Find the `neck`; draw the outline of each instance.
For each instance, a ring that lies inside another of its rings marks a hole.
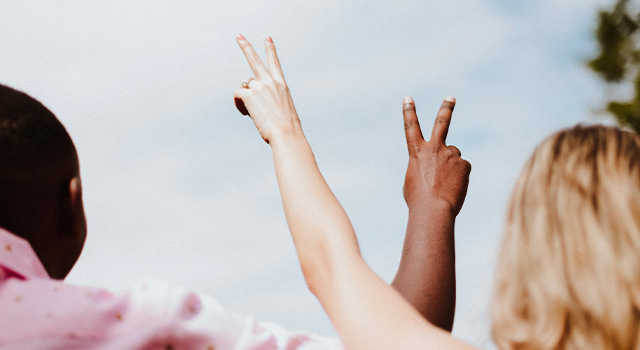
[[[51,277],[57,279],[63,279],[68,273],[77,259],[83,242],[75,242],[71,222],[70,209],[66,207],[65,192],[63,187],[54,185],[45,181],[38,182],[0,181],[0,193],[3,193],[3,199],[0,203],[0,226],[12,233],[28,241]]]

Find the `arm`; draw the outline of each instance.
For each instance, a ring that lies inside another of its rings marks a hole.
[[[447,333],[430,324],[391,287],[386,284],[367,267],[360,254],[354,232],[346,214],[324,180],[317,166],[312,152],[302,132],[298,118],[283,77],[273,44],[268,37],[266,44],[269,71],[264,66],[251,46],[242,36],[238,36],[238,41],[256,77],[247,89],[236,90],[234,97],[242,102],[264,140],[271,144],[277,177],[286,216],[306,281],[310,289],[319,299],[339,333],[347,349],[408,349],[412,348],[431,349],[468,349],[468,345],[454,339]]]
[[[460,151],[453,146],[444,146],[448,127],[456,99],[448,98],[444,101],[436,118],[434,129],[438,134],[432,136],[431,141],[425,141],[421,132],[413,100],[408,96],[403,102],[405,131],[409,153],[409,162],[403,191],[409,210],[408,221],[401,262],[392,284],[428,321],[441,328],[448,331],[452,330],[456,302],[454,232],[455,217],[462,207],[466,193],[470,168],[470,164],[460,158]],[[440,166],[438,162],[445,158],[451,158],[454,167]],[[438,128],[439,124],[446,126],[443,130]]]

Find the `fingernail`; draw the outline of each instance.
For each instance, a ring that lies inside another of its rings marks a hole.
[[[403,104],[409,104],[414,103],[414,101],[411,96],[406,96],[403,100]]]
[[[244,36],[242,34],[238,34],[237,37],[238,40],[242,41],[246,40]]]
[[[445,101],[453,103],[456,103],[456,99],[452,96],[449,96],[445,98]]]
[[[273,43],[273,39],[269,36],[266,37],[268,38],[266,38],[268,42]]]

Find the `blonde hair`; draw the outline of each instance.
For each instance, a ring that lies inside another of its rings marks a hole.
[[[492,335],[499,348],[505,350],[539,350],[562,349],[573,350],[602,349],[640,349],[639,333],[640,319],[640,140],[638,135],[615,128],[602,126],[578,126],[555,133],[541,143],[526,164],[516,184],[509,203],[504,237],[498,262],[492,311]]]

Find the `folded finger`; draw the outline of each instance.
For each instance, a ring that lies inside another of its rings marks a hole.
[[[267,70],[260,58],[250,43],[239,33],[236,39],[248,62],[256,78],[260,79],[269,75]]]
[[[244,102],[243,97],[245,96],[245,92],[241,89],[240,90],[236,90],[234,93],[234,102],[239,112],[243,115],[249,115],[249,113]]]
[[[461,155],[461,151],[455,146],[452,145],[447,147],[455,154],[460,157]]]
[[[267,56],[268,68],[271,75],[276,80],[284,81],[284,77],[282,72],[280,63],[277,54],[275,46],[271,37],[269,35],[265,41],[265,47]]]
[[[444,100],[436,117],[431,137],[431,141],[436,141],[443,145],[445,144],[448,131],[451,120],[453,110],[455,106],[455,98],[449,96]]]
[[[408,96],[403,99],[403,109],[404,123],[405,133],[409,154],[411,155],[419,148],[419,144],[424,141],[423,137],[416,112],[415,103],[411,97]]]

